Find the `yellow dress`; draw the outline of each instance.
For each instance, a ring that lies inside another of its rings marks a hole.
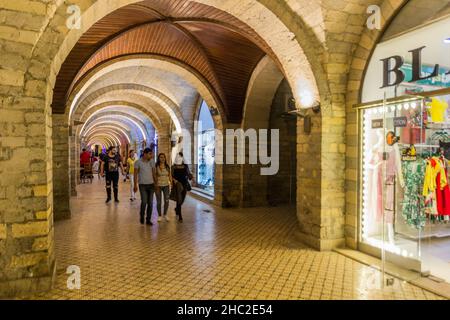
[[[448,104],[444,101],[442,101],[436,98],[432,98],[432,100],[430,104],[429,103],[430,108],[429,110],[433,122],[440,123],[445,122],[445,113],[448,107]]]

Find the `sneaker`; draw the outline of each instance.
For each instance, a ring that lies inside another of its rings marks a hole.
[[[159,216],[157,221],[160,222],[162,221],[162,217],[160,216]]]
[[[117,199],[115,199],[115,202],[117,203],[121,202]]]
[[[153,226],[153,223],[150,221],[146,221],[146,224],[150,226]]]
[[[105,202],[105,203],[109,203],[111,200],[111,198],[107,198]]]
[[[140,224],[144,225],[144,218],[140,218]]]
[[[164,218],[166,222],[169,222],[170,220],[168,216],[166,215],[165,214]]]
[[[135,200],[132,198],[130,198],[130,201],[133,202]]]

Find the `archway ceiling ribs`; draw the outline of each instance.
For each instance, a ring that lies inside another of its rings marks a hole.
[[[126,112],[100,112],[93,116],[92,116],[84,122],[80,131],[81,133],[89,127],[96,124],[101,121],[120,121],[125,123],[133,128],[134,132],[139,133],[136,135],[144,139],[148,139],[149,135],[146,127],[144,122],[140,119]]]
[[[64,113],[67,98],[77,81],[83,78],[84,74],[99,64],[123,55],[152,53],[170,57],[185,63],[204,75],[221,100],[230,122],[237,122],[241,120],[246,91],[253,70],[262,57],[267,54],[277,61],[269,46],[249,27],[231,15],[215,8],[186,0],[148,0],[137,4],[130,5],[115,11],[92,26],[80,39],[63,64],[57,78],[52,106],[54,113]]]
[[[129,124],[119,120],[105,120],[103,121],[97,121],[91,124],[82,131],[81,132],[81,136],[89,135],[88,134],[89,132],[97,128],[102,127],[107,127],[111,126],[116,128],[121,129],[128,134],[129,137],[133,140],[139,138],[139,134],[136,129]]]

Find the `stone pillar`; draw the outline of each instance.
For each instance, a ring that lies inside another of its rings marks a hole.
[[[69,140],[69,162],[70,184],[70,192],[71,196],[77,196],[77,176],[79,175],[79,171],[77,174],[77,168],[79,165],[79,157],[76,144],[76,139],[75,135],[71,132],[70,131]]]
[[[161,153],[165,153],[168,160],[168,162],[170,162],[171,156],[171,139],[170,135],[166,134],[163,134],[158,136],[158,152]],[[157,160],[157,156],[159,155],[155,155],[155,160]]]
[[[231,129],[235,130],[240,128],[240,126],[235,124],[228,124],[223,133],[223,160],[224,164],[220,168],[222,171],[222,176],[215,182],[222,184],[215,190],[221,192],[221,206],[226,207],[239,207],[241,200],[241,175],[242,165],[237,164],[237,150],[235,147],[235,152],[234,163],[227,163],[226,158],[227,151],[226,150],[226,144],[227,140],[226,135],[226,129]],[[216,172],[218,168],[216,164]],[[218,145],[216,141],[216,146]]]
[[[54,114],[52,118],[53,122],[53,182],[54,190],[53,194],[54,208],[54,216],[55,220],[69,219],[71,215],[70,206],[70,198],[71,194],[69,168],[69,129],[66,117],[64,114]]]
[[[312,132],[308,134],[304,133],[304,126],[303,119],[298,119],[297,162],[297,213],[300,227],[299,236],[301,240],[316,249],[321,250],[330,250],[336,247],[344,245],[344,219],[345,197],[344,189],[345,163],[345,146],[343,142],[343,125],[345,119],[320,114],[312,116]]]
[[[5,85],[1,82],[8,79],[0,76],[0,86],[6,94],[0,97],[0,125],[1,129],[0,148],[0,296],[10,296],[51,289],[55,268],[52,203],[53,199],[52,188],[52,171],[51,118],[50,107],[46,105],[45,93],[49,94],[50,90],[46,90],[46,83],[42,81],[21,79],[27,89],[23,95],[12,86]],[[5,54],[0,47],[0,55]]]

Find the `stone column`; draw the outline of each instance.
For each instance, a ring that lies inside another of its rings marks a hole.
[[[221,192],[221,206],[226,207],[239,207],[241,200],[241,175],[242,165],[237,164],[237,149],[235,148],[234,164],[232,163],[227,163],[226,157],[227,153],[226,148],[226,144],[227,140],[226,135],[226,129],[231,129],[235,130],[240,128],[240,126],[236,124],[228,124],[223,133],[223,144],[222,148],[223,156],[223,163],[225,164],[220,167],[216,166],[216,172],[219,167],[222,171],[221,177],[217,177],[218,188],[215,190]],[[216,142],[216,146],[218,145]]]
[[[158,143],[159,153],[165,153],[168,160],[168,162],[170,162],[171,150],[171,143],[170,139],[171,139],[170,135],[166,134],[163,134],[158,136]],[[157,160],[157,156],[159,155],[155,155],[155,161]]]
[[[299,236],[301,240],[318,250],[330,250],[336,247],[344,245],[344,217],[345,199],[344,186],[345,166],[345,146],[343,142],[343,134],[345,119],[321,114],[312,116],[312,132],[308,134],[304,133],[304,124],[302,119],[298,119],[297,178],[297,213],[300,225]]]
[[[53,122],[53,181],[54,191],[53,195],[54,207],[54,216],[55,220],[69,219],[71,215],[70,206],[70,198],[71,194],[69,168],[69,128],[65,114],[54,114],[52,118]]]
[[[50,107],[46,105],[45,93],[49,94],[44,81],[19,79],[26,89],[23,95],[15,87],[1,82],[10,80],[0,76],[0,87],[6,95],[0,96],[0,125],[1,129],[0,148],[0,296],[14,296],[35,291],[50,290],[55,269],[53,226],[52,161],[51,132],[51,116]],[[0,55],[5,54],[0,47]]]
[[[70,192],[71,196],[77,196],[77,178],[79,174],[79,171],[77,174],[77,168],[79,165],[79,157],[76,144],[76,139],[75,135],[71,132],[70,131],[69,140],[69,161],[70,183]]]

